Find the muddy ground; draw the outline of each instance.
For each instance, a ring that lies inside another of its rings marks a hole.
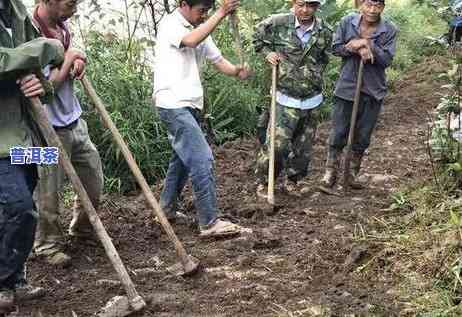
[[[158,225],[154,223],[139,193],[124,197],[107,197],[100,215],[140,293],[150,300],[148,307],[136,316],[389,316],[399,315],[404,302],[391,290],[398,282],[387,270],[387,259],[383,244],[363,238],[366,232],[374,232],[374,220],[390,213],[390,193],[405,185],[428,178],[431,174],[425,142],[427,135],[427,114],[438,102],[435,85],[438,72],[445,68],[439,61],[430,61],[422,64],[397,83],[386,100],[379,124],[364,164],[363,177],[368,183],[367,189],[350,193],[347,197],[328,196],[317,192],[314,187],[322,175],[329,123],[322,125],[318,132],[311,174],[306,180],[312,188],[300,198],[277,192],[277,198],[284,206],[272,216],[257,204],[252,166],[256,144],[250,140],[238,140],[215,150],[219,203],[223,214],[242,225],[254,229],[254,234],[227,240],[201,241],[194,227],[176,224],[175,230],[189,252],[201,259],[204,269],[196,277],[186,278],[174,276],[166,269],[176,261],[172,245]],[[70,251],[75,255],[73,265],[68,268],[53,268],[37,257],[29,261],[30,282],[47,288],[49,295],[43,299],[29,302],[19,309],[18,316],[90,316],[115,295],[124,295],[123,289],[115,281],[117,277],[101,248],[69,246]],[[185,196],[183,211],[193,215],[194,211],[189,194]],[[369,259],[380,265],[368,266]]]

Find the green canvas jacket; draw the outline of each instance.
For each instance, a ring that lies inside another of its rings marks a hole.
[[[265,57],[269,52],[276,52],[282,55],[283,59],[279,65],[279,76],[277,88],[282,93],[295,98],[304,99],[318,95],[322,92],[323,84],[322,74],[329,60],[329,53],[331,48],[332,38],[332,30],[330,26],[320,18],[316,17],[315,25],[310,39],[304,48],[301,41],[297,36],[295,26],[295,22],[296,16],[292,13],[282,14],[273,15],[258,24],[253,39],[254,48]]]
[[[15,146],[28,147],[37,141],[37,129],[27,108],[29,104],[20,91],[16,81],[20,76],[35,72],[40,78],[42,69],[46,64],[58,65],[62,63],[64,55],[63,47],[58,41],[38,38],[38,32],[32,24],[25,7],[20,0],[9,0],[9,11],[11,18],[12,37],[8,32],[4,23],[0,21],[0,158],[8,157],[10,149]],[[53,90],[47,81],[41,81],[48,93],[48,99]]]

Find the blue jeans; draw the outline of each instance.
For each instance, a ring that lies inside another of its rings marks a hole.
[[[35,233],[38,215],[32,198],[32,194],[37,182],[37,170],[35,165],[10,165],[10,158],[5,159],[0,159],[0,289],[14,289],[17,285],[25,283],[24,276],[25,263],[32,249]]]
[[[169,218],[173,218],[177,210],[178,199],[188,178],[190,176],[195,197],[195,206],[197,211],[199,226],[205,226],[211,224],[217,219],[217,208],[215,179],[213,171],[213,156],[212,151],[205,138],[199,124],[198,111],[191,108],[185,108],[171,109],[157,108],[160,117],[163,123],[167,126],[168,138],[173,150],[160,200],[161,207]]]
[[[381,111],[382,101],[365,94],[361,94],[360,99],[354,136],[352,147],[352,151],[361,156],[368,147],[369,147],[372,133],[376,125],[380,111]],[[342,151],[347,143],[350,126],[350,121],[352,112],[353,102],[336,97],[332,117],[332,127],[329,142],[329,153],[331,154]]]

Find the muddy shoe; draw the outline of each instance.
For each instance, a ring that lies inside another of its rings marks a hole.
[[[310,193],[312,189],[312,187],[308,182],[302,181],[297,184],[301,187],[300,192],[301,196],[302,195]]]
[[[72,260],[71,256],[70,256],[65,253],[61,251],[58,251],[54,253],[46,256],[45,255],[46,262],[54,266],[65,267],[66,267],[70,265]]]
[[[366,186],[367,185],[363,183],[358,180],[357,178],[350,175],[350,177],[348,183],[349,187],[356,190],[360,190],[365,188]]]
[[[53,243],[44,244],[35,247],[34,252],[34,256],[40,258],[44,259],[47,263],[53,266],[66,267],[70,265],[72,258],[63,251],[65,249],[64,245],[53,242]]]
[[[267,191],[267,187],[266,186],[262,184],[258,184],[256,192],[257,198],[265,200],[268,199]]]
[[[238,235],[245,229],[240,226],[230,222],[218,219],[211,225],[205,226],[200,229],[200,238],[211,238],[226,237]]]
[[[337,176],[336,174],[336,170],[333,168],[327,168],[323,177],[320,185],[327,188],[332,188],[335,184]]]
[[[0,290],[0,315],[6,313],[10,312],[14,309],[15,299],[14,291],[12,290],[8,290],[2,289],[4,290]]]
[[[347,175],[348,179],[348,184],[349,188],[353,189],[358,190],[364,189],[366,187],[366,183],[361,182],[357,176],[358,176],[358,172],[354,170],[351,170],[349,174]]]
[[[45,296],[46,292],[44,288],[40,287],[36,287],[29,284],[25,284],[18,286],[15,290],[16,300],[19,302],[24,301],[41,298]]]
[[[283,183],[280,187],[279,189],[284,193],[288,195],[300,196],[300,194],[297,187],[297,182],[292,181],[288,179],[285,179]]]
[[[332,168],[327,168],[323,177],[319,185],[317,186],[319,191],[320,191],[326,194],[332,195],[336,195],[336,193],[333,188],[336,182],[337,178],[337,176],[336,169]]]

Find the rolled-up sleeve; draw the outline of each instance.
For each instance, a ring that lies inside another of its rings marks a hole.
[[[256,26],[256,30],[253,36],[252,42],[256,52],[261,54],[265,56],[274,51],[273,38],[272,40],[273,34],[273,17],[269,17],[261,22]]]
[[[345,48],[346,43],[347,41],[347,37],[346,32],[348,31],[347,28],[347,23],[348,23],[346,18],[343,18],[340,22],[336,29],[336,30],[333,35],[332,46],[332,51],[333,55],[343,57],[348,57],[353,55],[353,53]]]
[[[53,65],[58,65],[63,62],[64,54],[64,49],[59,41],[42,38],[37,38],[37,39],[30,41],[15,48],[0,47],[0,80],[14,78],[21,74],[41,69],[48,64]]]

